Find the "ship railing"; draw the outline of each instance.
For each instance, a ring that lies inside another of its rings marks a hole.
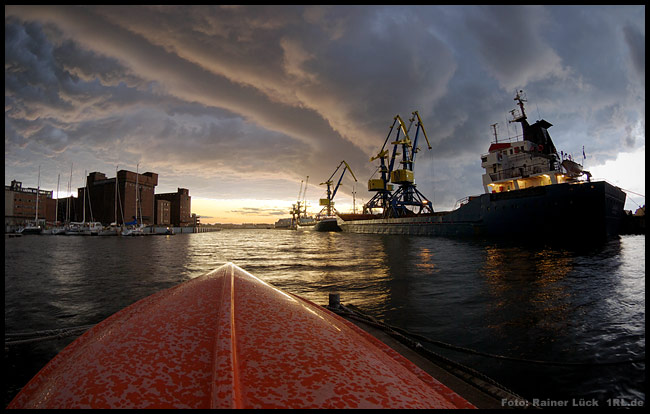
[[[459,208],[468,202],[469,202],[470,196],[466,196],[456,201],[456,202],[453,209],[451,210],[455,210]]]
[[[559,172],[559,170],[549,170],[538,165],[532,165],[534,166],[520,167],[514,167],[514,166],[496,173],[489,173],[490,178],[493,182],[517,178],[526,178],[532,175],[553,172]]]
[[[492,141],[493,144],[506,143],[512,143],[522,141],[524,137],[523,133],[521,134],[517,134],[506,137],[505,138],[501,137],[497,140]]]

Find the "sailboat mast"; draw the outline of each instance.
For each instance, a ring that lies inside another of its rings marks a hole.
[[[118,166],[116,166],[115,188],[115,203],[114,201],[115,207],[114,209],[115,221],[116,226],[118,223],[117,206],[118,190],[118,173],[117,175],[118,170]]]
[[[38,175],[37,193],[36,196],[36,210],[35,221],[35,225],[38,225],[38,211],[39,203],[40,183],[40,166],[39,164]]]
[[[306,193],[308,186],[308,184],[309,176],[307,176],[304,189],[303,196],[302,195],[303,204],[304,216],[307,217],[306,202]]]
[[[136,194],[135,201],[135,212],[136,226],[138,223],[138,188],[139,168],[139,162],[136,167],[136,186],[135,190]]]
[[[67,190],[68,196],[66,202],[66,224],[70,222],[70,203],[72,195],[71,192],[71,184],[73,172],[73,163],[71,163],[71,172],[68,184]]]
[[[58,204],[59,191],[60,177],[60,173],[58,174],[57,183],[57,192],[55,210],[55,227],[58,223]]]
[[[85,223],[85,206],[86,198],[87,186],[85,182],[84,184],[84,188],[83,207],[83,213],[82,218],[83,218],[82,222]],[[86,169],[84,172],[84,180],[86,179],[86,175],[87,171]]]

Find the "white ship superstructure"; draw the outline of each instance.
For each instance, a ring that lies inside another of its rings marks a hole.
[[[585,174],[589,177],[589,173],[583,170],[580,165],[568,159],[561,161],[547,129],[553,125],[542,119],[531,125],[528,124],[524,106],[525,100],[520,92],[515,97],[520,109],[511,111],[513,118],[510,122],[519,122],[523,128],[523,132],[519,140],[510,140],[506,142],[499,142],[495,128],[495,140],[490,146],[487,154],[481,155],[481,166],[486,170],[482,177],[483,186],[486,193],[496,193],[574,181],[581,175]]]

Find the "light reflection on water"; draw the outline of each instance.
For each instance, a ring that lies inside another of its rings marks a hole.
[[[329,292],[339,292],[343,303],[356,305],[381,320],[442,341],[493,353],[538,360],[628,359],[645,355],[645,236],[627,236],[600,246],[578,250],[439,238],[301,232],[278,230],[225,230],[220,232],[143,238],[31,236],[5,240],[5,332],[50,329],[96,323],[141,298],[207,273],[230,261],[275,287],[301,296],[317,304],[327,304]],[[591,368],[542,367],[497,361],[433,349],[482,371],[529,398],[616,398],[630,396],[644,399],[645,364]],[[60,340],[13,349],[4,354],[11,380],[6,399],[71,340]]]

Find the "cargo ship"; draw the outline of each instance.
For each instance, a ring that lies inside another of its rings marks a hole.
[[[603,239],[618,235],[624,215],[625,192],[605,181],[591,181],[591,174],[567,154],[558,153],[547,129],[553,125],[544,119],[528,124],[524,105],[526,99],[520,90],[515,97],[519,108],[512,111],[511,121],[521,124],[523,135],[499,141],[495,128],[494,139],[487,152],[480,157],[485,172],[482,177],[485,193],[467,197],[457,203],[458,207],[450,211],[434,212],[430,201],[415,189],[412,166],[417,148],[417,138],[411,143],[405,124],[399,119],[403,137],[392,143],[402,146],[402,169],[394,169],[394,159],[386,166],[388,151],[383,149],[374,159],[380,158],[382,178],[369,180],[368,189],[378,193],[364,207],[364,214],[338,214],[338,225],[344,232],[440,236],[461,236],[541,238],[559,240],[577,240]],[[401,187],[393,193],[393,184],[397,184]],[[382,210],[378,214],[372,210],[378,207]],[[418,127],[422,123],[417,115]]]

